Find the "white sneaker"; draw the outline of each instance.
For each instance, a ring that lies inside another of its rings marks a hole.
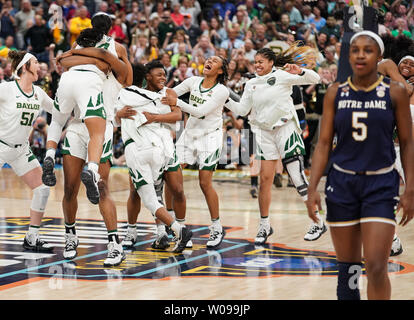
[[[273,229],[270,225],[268,231],[266,227],[267,226],[260,224],[259,227],[259,229],[255,239],[255,244],[258,245],[262,245],[266,242],[268,237],[273,234]]]
[[[400,255],[403,251],[403,250],[402,246],[401,241],[398,236],[395,235],[394,239],[393,239],[390,256],[395,256]]]
[[[105,267],[116,266],[122,263],[126,256],[123,250],[122,245],[115,242],[109,242],[108,245],[108,252],[107,259],[105,259],[104,264]]]
[[[77,236],[69,233],[65,233],[65,247],[63,253],[63,257],[66,259],[70,259],[68,260],[75,258],[77,255],[77,250],[76,252],[77,247],[79,244],[79,240]]]
[[[186,245],[186,248],[193,248],[193,245],[192,240],[189,240]],[[172,242],[176,243],[178,240],[176,236],[175,236],[172,238]]]
[[[309,241],[314,241],[320,238],[327,230],[325,223],[324,222],[322,227],[317,226],[319,225],[315,223],[313,223],[307,233],[305,234],[304,239],[304,240]]]
[[[129,248],[133,247],[137,240],[137,232],[133,232],[127,231],[127,232],[124,238],[121,243],[122,246],[128,248]]]
[[[220,230],[215,229],[214,226],[209,226],[210,231],[210,235],[209,240],[208,240],[206,245],[208,249],[213,249],[218,247],[221,243],[223,239],[225,234],[225,230],[223,228]]]

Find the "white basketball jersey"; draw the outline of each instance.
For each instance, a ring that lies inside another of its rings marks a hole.
[[[111,71],[104,80],[103,89],[103,94],[104,104],[105,110],[107,114],[107,120],[109,121],[113,120],[114,116],[114,110],[118,95],[123,86],[119,83]],[[102,48],[107,50],[114,55],[118,57],[115,44],[115,40],[111,37],[104,35],[102,39],[96,46],[98,48]]]

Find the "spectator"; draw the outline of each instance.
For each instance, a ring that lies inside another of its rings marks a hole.
[[[136,38],[135,43],[132,44],[129,49],[129,57],[131,64],[142,63],[144,62],[142,61],[148,61],[148,57],[145,57],[146,50],[148,46],[148,38],[145,34],[141,34],[138,36],[136,36],[132,39]]]
[[[197,40],[198,38],[202,33],[201,29],[196,25],[192,24],[191,16],[188,14],[184,14],[184,16],[183,25],[178,29],[180,30],[184,30],[187,35],[189,36],[189,40],[192,47],[193,47],[197,44]]]
[[[79,35],[81,31],[87,28],[91,28],[92,27],[91,23],[91,19],[87,17],[88,13],[88,8],[84,6],[78,9],[78,11],[77,16],[73,18],[69,21],[70,43],[71,46],[74,43],[76,39]]]
[[[335,66],[338,62],[335,58],[336,51],[335,46],[330,45],[329,47],[328,45],[324,51],[325,60],[324,62],[329,68],[329,66],[335,64]]]
[[[209,32],[210,37],[210,41],[212,42],[215,47],[220,47],[222,41],[226,39],[227,39],[227,34],[226,30],[222,26],[220,21],[215,17],[212,17],[210,21],[210,34]]]
[[[178,53],[178,48],[180,44],[184,43],[186,47],[185,51],[187,52],[185,53],[189,53],[192,51],[192,47],[190,42],[189,41],[189,37],[185,32],[185,31],[181,29],[176,32],[174,36],[172,32],[167,33],[163,46],[164,51],[172,52],[173,55]],[[170,43],[171,38],[173,35],[173,41]]]
[[[115,20],[112,27],[108,33],[108,35],[114,38],[115,40],[116,41],[121,44],[126,45],[128,44],[128,39],[122,27],[122,21],[119,17],[115,19]]]
[[[171,14],[171,18],[177,27],[181,26],[183,22],[184,17],[182,13],[180,11],[181,6],[178,2],[173,5],[173,11]]]
[[[247,60],[251,63],[254,63],[255,56],[257,51],[254,49],[254,45],[251,39],[246,39],[244,43],[244,55]]]
[[[248,15],[247,10],[245,5],[239,5],[241,6],[237,7],[236,13],[233,17],[230,24],[229,23],[229,28],[231,28],[233,24],[238,24],[240,27],[243,39],[247,30],[249,29],[252,22]]]
[[[172,55],[171,60],[171,64],[173,67],[177,67],[178,65],[178,63],[181,57],[185,57],[190,61],[192,58],[191,54],[187,53],[186,51],[186,47],[185,43],[181,43],[178,47],[178,53]]]
[[[169,83],[167,83],[168,88],[169,87],[174,87],[176,86],[186,79],[190,77],[195,75],[194,70],[190,67],[188,65],[188,59],[185,57],[179,59],[177,67],[173,73],[173,76]]]
[[[319,31],[324,27],[326,23],[326,19],[321,16],[321,12],[319,8],[315,6],[313,9],[313,11],[314,17],[309,19],[309,23],[315,28],[317,32],[321,32]]]
[[[215,55],[215,51],[214,47],[210,41],[209,37],[205,35],[201,35],[203,36],[200,36],[199,41],[193,49],[193,51],[192,55],[196,57],[195,53],[197,52],[201,52],[205,60],[214,55]]]
[[[42,163],[46,153],[47,128],[46,119],[40,116],[34,121],[33,128],[29,137],[29,141],[31,149],[33,153],[36,157],[39,162]]]
[[[40,66],[38,73],[38,80],[34,82],[34,84],[40,87],[51,97],[52,97],[51,88],[51,81],[52,81],[50,72],[49,71],[49,66],[46,62],[42,62],[41,61]]]
[[[51,34],[48,28],[47,28],[43,19],[40,15],[35,15],[35,24],[30,28],[29,28],[24,37],[25,43],[29,52],[33,54],[37,58],[39,62],[44,62],[49,63],[49,54],[48,47],[51,43],[53,39]]]
[[[21,10],[17,12],[15,16],[16,36],[16,45],[19,50],[25,49],[24,40],[24,36],[31,25],[34,18],[35,13],[32,7],[30,0],[22,0],[21,5]]]
[[[173,21],[171,18],[171,14],[170,10],[166,9],[168,10],[164,10],[162,14],[162,18],[158,26],[158,35],[159,43],[163,44],[165,40],[167,33],[175,33],[175,29],[176,29]]]
[[[159,40],[157,36],[153,35],[150,38],[148,47],[147,48],[146,54],[148,57],[148,62],[154,60],[158,59],[159,53]]]
[[[290,24],[290,26],[295,26],[303,22],[302,16],[298,9],[295,7],[293,5],[291,1],[286,1],[285,4],[285,8],[286,12],[289,16]]]
[[[131,4],[131,12],[126,15],[126,19],[128,22],[130,27],[133,28],[137,26],[141,20],[146,20],[145,16],[140,13],[139,10],[139,5],[138,1],[133,0]]]
[[[292,29],[291,28],[290,16],[287,14],[285,13],[281,15],[281,19],[280,23],[277,23],[276,28],[279,38],[286,39],[289,33]]]
[[[8,37],[6,36],[11,36],[15,39],[15,27],[14,29],[15,20],[14,15],[15,9],[13,9],[12,2],[11,0],[6,0],[1,10],[0,15],[0,39],[4,40]]]
[[[326,21],[326,25],[325,26],[321,28],[320,33],[325,33],[330,40],[331,36],[335,36],[337,40],[341,38],[341,33],[339,25],[336,24],[336,20],[334,16],[333,15],[329,15]]]
[[[407,30],[407,25],[406,21],[402,18],[397,18],[395,21],[396,28],[391,32],[392,36],[396,37],[403,34],[409,38],[412,38],[412,36],[411,32]]]
[[[260,13],[258,9],[257,9],[255,5],[255,1],[253,0],[246,0],[245,2],[246,10],[250,19],[253,20],[255,17],[258,21],[260,18]]]
[[[8,58],[8,54],[10,50],[17,50],[14,46],[14,40],[12,36],[8,36],[5,40],[4,45],[0,46],[0,57],[7,59]]]
[[[174,67],[171,64],[171,56],[166,52],[165,52],[160,55],[160,61],[163,65],[166,71],[166,77],[168,83],[171,80]]]
[[[14,76],[13,76],[11,63],[12,62],[8,61],[3,69],[4,76],[4,80],[6,81],[10,81],[14,80]]]
[[[312,13],[312,9],[309,5],[305,5],[304,7],[303,5],[303,9],[302,13],[303,17],[303,22],[305,25],[309,25],[310,23],[310,19],[315,17],[316,16]]]
[[[133,37],[135,36],[135,41],[142,35],[146,37],[148,39],[150,35],[150,28],[148,27],[146,18],[143,15],[139,20],[136,26],[135,25],[131,31],[132,38]]]
[[[191,17],[192,21],[191,21],[193,25],[197,25],[198,23],[198,17],[201,12],[200,6],[197,1],[198,6],[191,0],[182,0],[180,11],[182,15],[189,14]]]
[[[157,13],[152,13],[149,19],[149,26],[150,34],[158,36],[159,30],[158,28],[160,23],[160,19]]]
[[[200,25],[201,35],[204,35],[209,36],[209,29],[210,29],[209,25],[207,21],[203,19],[203,20],[200,21]]]
[[[233,28],[234,29],[230,29],[228,33],[228,39],[224,40],[221,44],[221,48],[225,48],[230,56],[232,51],[234,49],[242,48],[240,47],[244,46],[244,41],[237,39],[237,35],[238,35],[237,31]]]
[[[251,39],[255,45],[255,49],[258,50],[263,47],[268,43],[268,39],[266,37],[266,26],[262,24],[259,24],[255,26],[255,32],[252,39]]]
[[[392,13],[390,12],[386,12],[384,19],[384,26],[390,30],[392,30],[394,27],[394,21],[395,19]]]
[[[317,36],[317,46],[319,51],[323,52],[327,45],[327,35],[324,33],[319,33]]]
[[[228,10],[229,19],[232,19],[234,14],[236,13],[236,8],[232,2],[225,0],[219,0],[219,1],[213,4],[211,13],[210,14],[211,17],[215,16],[215,10],[221,18],[223,20],[225,19],[226,13]]]

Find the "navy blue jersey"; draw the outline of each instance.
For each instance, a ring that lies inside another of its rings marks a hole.
[[[369,88],[365,90],[358,90],[352,83],[350,78],[339,86],[335,100],[334,130],[337,137],[337,144],[332,154],[332,162],[344,169],[355,171],[373,171],[393,165],[395,161],[395,153],[393,139],[393,132],[395,125],[395,118],[390,95],[390,79],[381,75],[377,82]]]

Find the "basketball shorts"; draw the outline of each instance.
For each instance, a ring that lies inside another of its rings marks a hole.
[[[166,172],[170,172],[177,171],[180,167],[180,162],[179,162],[176,150],[176,148],[174,148],[174,153],[173,158],[171,158],[167,165],[165,169]]]
[[[271,130],[264,130],[254,126],[251,127],[255,135],[256,147],[256,158],[262,160],[270,160],[287,159],[299,154],[305,155],[305,147],[299,130],[293,120],[290,120],[284,125]]]
[[[75,69],[63,73],[59,82],[55,100],[55,108],[59,111],[65,114],[70,114],[76,107],[79,111],[74,114],[78,114],[80,119],[84,120],[93,117],[100,117],[106,119],[106,112],[104,107],[103,94],[103,79],[99,75],[92,71],[87,70],[77,71],[82,69]]]
[[[87,161],[89,137],[89,133],[85,124],[81,122],[76,121],[71,123],[68,127],[66,133],[62,146],[61,154],[65,155],[70,155]],[[111,122],[107,121],[104,141],[100,163],[104,163],[109,160],[112,163],[113,147],[113,126]]]
[[[36,157],[33,153],[28,143],[24,144],[20,146],[14,147],[7,145],[3,142],[0,142],[0,170],[6,162],[19,177],[40,166],[40,165]]]
[[[166,167],[167,159],[164,154],[163,150],[159,147],[139,148],[135,142],[131,142],[126,145],[125,150],[125,157],[127,166],[133,183],[136,190],[138,190],[141,186],[154,183],[161,179],[164,171]]]
[[[219,161],[221,155],[223,144],[223,131],[219,129],[200,136],[191,136],[184,130],[176,144],[176,150],[179,162],[192,165],[198,162],[199,170],[207,170],[214,171]]]
[[[330,227],[340,227],[356,225],[360,223],[371,222],[381,222],[396,225],[395,212],[399,198],[399,176],[396,170],[384,174],[370,175],[356,175],[340,172],[332,167],[328,173],[325,189],[327,212],[327,222]]]

